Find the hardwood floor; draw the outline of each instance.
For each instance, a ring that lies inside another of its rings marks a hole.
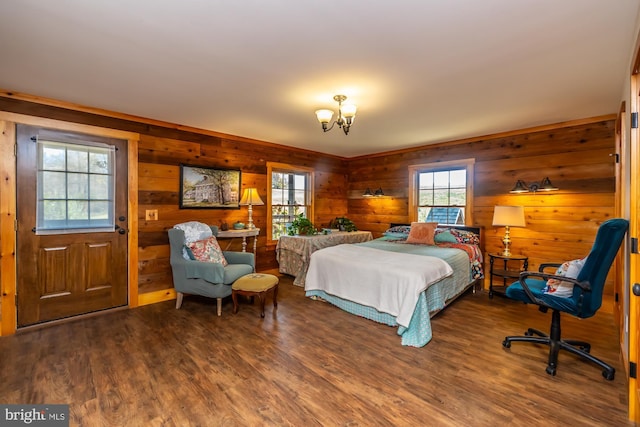
[[[432,320],[433,340],[423,348],[403,347],[395,329],[347,313],[329,304],[305,298],[303,289],[292,285],[291,277],[283,276],[279,285],[278,310],[274,315],[271,298],[267,299],[264,319],[260,319],[259,304],[241,301],[238,315],[233,315],[231,298],[224,300],[222,317],[216,316],[215,301],[187,296],[180,311],[171,301],[84,319],[0,338],[3,367],[0,382],[1,403],[70,403],[71,426],[385,426],[421,425],[440,426],[551,425],[612,426],[628,425],[626,380],[619,358],[617,335],[610,314],[582,321],[563,316],[563,336],[591,340],[593,354],[616,366],[616,380],[606,382],[599,368],[564,352],[560,356],[557,377],[546,375],[547,347],[516,343],[507,351],[500,346],[504,336],[521,334],[529,326],[547,331],[551,315],[497,296],[490,301],[486,293],[466,294]]]

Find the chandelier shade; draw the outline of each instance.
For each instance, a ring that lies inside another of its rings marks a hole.
[[[318,121],[323,124],[329,124],[333,116],[334,112],[330,110],[326,109],[323,109],[315,111]]]

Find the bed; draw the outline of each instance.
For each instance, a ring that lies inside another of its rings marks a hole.
[[[307,297],[328,302],[350,313],[391,326],[396,326],[403,345],[422,347],[432,339],[431,318],[485,276],[482,270],[482,252],[480,246],[480,229],[473,227],[438,226],[435,230],[435,244],[416,244],[407,238],[411,233],[411,225],[392,224],[383,237],[364,243],[339,245],[317,251],[312,255],[306,278],[305,293]]]

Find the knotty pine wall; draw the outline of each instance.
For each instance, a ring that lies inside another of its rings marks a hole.
[[[527,228],[511,228],[512,252],[529,256],[529,269],[537,269],[541,262],[561,261],[584,257],[589,251],[600,223],[614,215],[615,189],[615,137],[614,116],[572,125],[562,125],[501,136],[442,144],[349,160],[349,190],[348,209],[350,218],[361,228],[372,230],[377,237],[393,222],[399,223],[408,222],[408,165],[473,158],[475,163],[473,210],[473,225],[483,227],[485,253],[501,251],[504,228],[491,226],[494,205],[522,205],[525,209]],[[560,191],[517,194],[509,193],[519,178],[528,183],[541,180],[547,176]],[[360,195],[369,186],[372,190],[381,186],[386,196],[382,198],[364,198]]]
[[[332,218],[347,215],[347,164],[342,158],[229,135],[200,133],[192,129],[164,126],[152,121],[138,121],[122,114],[106,115],[12,98],[9,92],[0,95],[0,110],[32,116],[135,132],[140,135],[138,146],[138,225],[138,303],[145,304],[173,297],[167,230],[177,223],[192,220],[218,225],[223,221],[231,224],[239,220],[246,222],[248,217],[247,206],[236,209],[178,209],[180,163],[206,166],[241,169],[241,187],[256,187],[261,196],[266,200],[266,162],[274,162],[313,168],[315,172],[315,192],[314,223],[320,227],[327,227]],[[262,230],[257,243],[257,271],[276,268],[275,244],[268,244],[266,237],[266,206],[253,206],[253,222]],[[231,240],[221,240],[222,248],[241,251],[241,239]],[[145,221],[145,212],[150,209],[158,209],[158,221]],[[253,245],[253,237],[247,241]]]
[[[169,249],[166,230],[181,222],[195,220],[218,225],[224,220],[230,225],[237,221],[247,222],[248,214],[246,206],[238,210],[216,209],[178,209],[179,181],[179,163],[234,168],[240,168],[242,187],[255,187],[266,202],[267,186],[266,165],[267,161],[315,168],[315,193],[314,224],[326,227],[332,218],[347,214],[346,196],[347,180],[346,163],[342,160],[312,152],[259,143],[251,144],[228,138],[217,138],[195,142],[142,135],[139,142],[139,209],[140,225],[139,229],[140,261],[139,292],[144,293],[173,288],[169,263]],[[275,245],[268,243],[266,235],[266,206],[253,206],[253,221],[261,231],[258,242],[256,263],[258,272],[278,267],[275,257]],[[241,250],[241,239],[219,241],[224,249]],[[146,209],[157,209],[159,221],[144,221]],[[247,238],[249,251],[254,238]]]
[[[219,136],[123,118],[15,99],[0,95],[0,110],[139,133],[138,166],[138,289],[140,295],[153,295],[147,302],[153,302],[157,295],[172,288],[171,272],[168,260],[169,252],[166,230],[178,222],[197,220],[213,224],[247,219],[247,209],[231,210],[179,210],[179,163],[242,169],[242,187],[255,186],[262,196],[266,196],[266,161],[313,167],[316,171],[315,188],[316,199],[314,222],[321,228],[336,216],[348,215],[360,229],[371,230],[377,237],[393,222],[408,222],[408,166],[414,164],[475,158],[473,225],[484,227],[485,252],[501,251],[504,229],[491,227],[493,207],[499,204],[525,205],[527,228],[512,228],[513,251],[529,255],[531,268],[536,268],[543,261],[568,260],[586,255],[600,223],[613,215],[615,194],[614,182],[614,117],[583,121],[497,136],[422,147],[395,152],[347,159],[231,136]],[[538,181],[547,176],[561,190],[556,192],[516,195],[508,193],[517,180]],[[268,245],[263,231],[258,241],[257,270],[277,268],[274,245]],[[255,206],[253,215],[256,225],[265,230],[266,206]],[[387,196],[380,198],[361,198],[366,187],[374,189],[381,186]],[[158,221],[146,221],[144,212],[149,209],[158,209]],[[229,249],[240,250],[240,241],[234,241]]]

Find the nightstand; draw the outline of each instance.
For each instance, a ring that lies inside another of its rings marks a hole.
[[[520,273],[528,269],[528,257],[523,255],[514,254],[508,255],[504,255],[500,253],[489,253],[490,263],[490,277],[489,298],[493,297],[494,292],[504,295],[507,287],[507,282],[508,278],[512,282],[519,278]],[[493,282],[494,276],[498,278],[502,278],[502,285],[493,287]],[[497,259],[498,263],[494,264]]]

